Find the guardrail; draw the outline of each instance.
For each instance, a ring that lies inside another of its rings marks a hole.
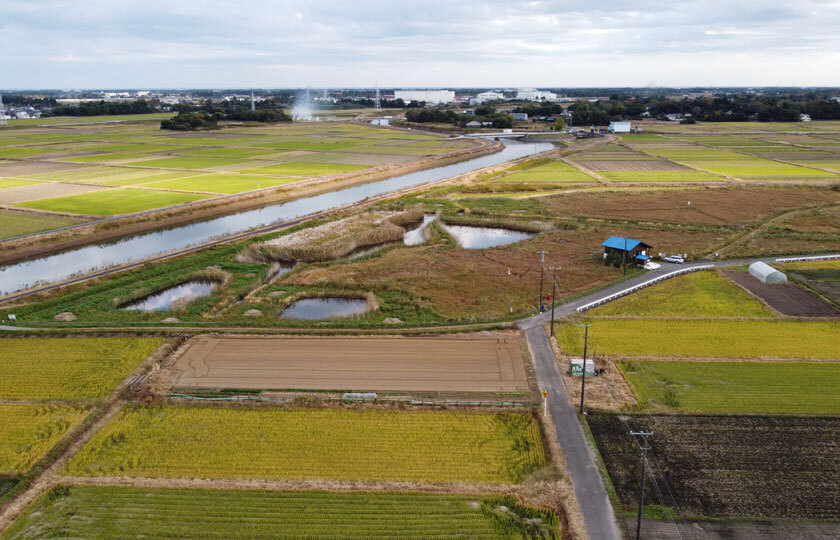
[[[829,260],[840,259],[840,254],[827,254],[829,255],[805,256],[796,257],[778,258],[773,261],[775,262],[781,263],[794,262],[801,262],[814,261]]]
[[[576,312],[582,312],[609,302],[627,295],[662,281],[690,272],[715,268],[713,264],[703,265],[689,267],[676,271],[670,272],[628,288],[595,301],[586,304],[577,308]]]

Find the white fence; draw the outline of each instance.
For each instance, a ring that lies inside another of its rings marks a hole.
[[[693,266],[676,271],[670,272],[628,288],[595,301],[586,304],[577,308],[577,312],[582,312],[609,302],[627,295],[662,281],[690,272],[715,268],[713,264],[707,265]]]
[[[818,261],[827,260],[840,259],[840,254],[827,254],[829,255],[805,256],[797,257],[779,258],[774,261],[779,263],[796,262]]]

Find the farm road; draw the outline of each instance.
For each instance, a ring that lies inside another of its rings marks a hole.
[[[550,322],[551,312],[547,312],[519,321],[518,325],[525,333],[534,362],[536,378],[540,388],[548,393],[548,404],[558,439],[566,461],[566,468],[582,513],[585,527],[590,538],[594,540],[620,540],[622,537],[596,463],[594,451],[587,442],[577,416],[577,411],[571,406],[559,367],[544,327]],[[742,259],[710,262],[704,261],[682,265],[663,264],[662,268],[629,279],[555,308],[555,319],[574,313],[578,307],[676,270],[710,264],[716,267],[733,267],[762,260],[769,263],[779,257],[760,259]]]

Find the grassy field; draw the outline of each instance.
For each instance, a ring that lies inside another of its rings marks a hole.
[[[127,407],[66,466],[70,475],[194,478],[332,479],[337,480],[440,482],[457,481],[499,483],[519,482],[546,461],[537,421],[525,414],[481,414],[438,412],[355,411],[349,410],[295,410],[178,406]]]
[[[121,188],[93,192],[63,197],[18,203],[17,207],[90,215],[102,216],[121,215],[170,206],[205,199],[207,195],[192,193],[169,192],[141,189]]]
[[[190,191],[199,191],[226,194],[232,194],[276,186],[298,181],[298,179],[230,174],[207,174],[185,178],[162,181],[147,185],[148,187]]]
[[[163,339],[153,338],[9,338],[1,341],[4,359],[0,366],[0,399],[54,400],[103,398],[138,365],[163,343]]]
[[[840,364],[827,362],[689,362],[651,361],[629,361],[617,363],[644,408],[692,413],[776,414],[840,414],[840,393],[834,391],[840,383]]]
[[[0,178],[0,189],[4,189],[17,187],[31,185],[39,182],[16,179],[10,178]]]
[[[327,163],[291,162],[246,169],[242,172],[250,173],[279,175],[284,176],[318,176],[333,175],[356,171],[368,168],[368,166]]]
[[[489,496],[436,495],[408,493],[333,493],[310,491],[292,492],[226,490],[150,489],[123,487],[58,486],[43,496],[2,537],[8,540],[30,538],[50,532],[63,537],[84,538],[135,538],[139,537],[197,539],[218,538],[239,539],[269,538],[288,539],[311,538],[335,539],[404,538],[429,539],[471,538],[494,539],[539,538],[559,538],[559,523],[554,513],[524,508],[508,498]]]
[[[9,238],[58,228],[84,222],[84,220],[58,216],[30,214],[26,213],[6,210],[0,210],[0,239]]]
[[[749,358],[766,357],[836,359],[840,358],[840,322],[820,321],[696,320],[609,319],[605,320],[592,320],[590,331],[590,347],[595,346],[600,354],[620,356],[670,356],[731,358]],[[580,329],[569,323],[558,325],[558,343],[565,352],[572,354],[582,354],[583,341]]]
[[[724,277],[713,271],[701,271],[671,279],[594,309],[588,313],[599,316],[640,316],[663,317],[773,317],[772,311]]]
[[[190,169],[211,169],[211,168],[244,163],[244,159],[231,158],[203,157],[170,157],[158,159],[137,161],[128,164],[136,166],[157,168]]]
[[[574,167],[562,161],[556,160],[504,176],[496,179],[496,181],[511,182],[595,182],[594,178],[580,171]]]
[[[84,418],[88,411],[86,407],[65,405],[9,403],[0,403],[0,475],[17,475],[26,473],[32,466],[45,456],[50,449],[61,440],[64,435]]]

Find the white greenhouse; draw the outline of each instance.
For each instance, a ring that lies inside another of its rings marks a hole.
[[[767,264],[759,261],[749,266],[749,273],[757,279],[766,284],[785,283],[787,282],[787,278],[785,274],[779,271]]]

